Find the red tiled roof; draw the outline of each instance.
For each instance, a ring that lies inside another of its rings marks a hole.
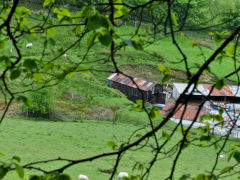
[[[224,86],[221,90],[219,90],[215,88],[213,90],[211,94],[211,96],[234,96],[234,95],[231,90],[228,86]],[[202,84],[202,86],[210,91],[211,90],[213,85],[209,84]]]
[[[198,110],[198,106],[187,105],[187,106],[186,110],[182,119],[185,120],[189,120],[193,121],[195,117],[197,114]],[[185,105],[180,104],[177,108],[173,116],[174,118],[181,119],[182,116],[184,111]],[[161,114],[166,115],[171,111],[174,106],[174,104],[172,103],[167,103],[169,104],[165,104],[167,105],[162,109]],[[204,108],[202,108],[197,118],[198,119],[203,115],[209,113],[209,110],[208,110]]]

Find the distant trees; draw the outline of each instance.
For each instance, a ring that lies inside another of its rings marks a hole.
[[[178,22],[180,26],[185,25],[188,27],[195,28],[203,27],[207,25],[209,26],[214,25],[220,24],[216,28],[222,29],[225,28],[232,30],[233,27],[239,23],[239,10],[240,4],[238,0],[228,0],[230,1],[222,0],[177,0],[172,3],[172,9],[177,18]],[[128,16],[131,20],[142,18],[142,21],[147,23],[153,21],[153,18],[159,24],[164,25],[164,21],[162,21],[162,15],[166,15],[166,11],[164,12],[166,9],[164,1],[154,2],[151,4],[163,4],[160,6],[151,6],[152,10],[155,9],[152,11],[147,6],[141,10],[140,8],[138,8],[131,12]],[[59,0],[54,3],[58,4],[71,5],[71,7],[76,7],[81,8],[85,3],[95,5],[105,4],[108,3],[108,0],[87,0],[83,1],[79,0]],[[124,3],[128,4],[128,6],[137,6],[147,2],[147,0],[124,0]],[[24,0],[22,1],[36,2],[41,3],[41,0]],[[141,12],[142,10],[145,14],[141,18]]]

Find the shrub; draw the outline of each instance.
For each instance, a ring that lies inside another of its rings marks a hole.
[[[52,110],[53,105],[52,107],[53,102],[52,97],[52,93],[51,89],[47,88],[45,88],[38,91],[31,92],[29,96],[32,101],[32,105],[33,106],[29,107],[24,106],[24,109],[27,114],[27,116],[36,117],[49,118]]]

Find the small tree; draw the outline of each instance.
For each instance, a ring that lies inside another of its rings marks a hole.
[[[30,98],[32,101],[32,105],[31,107],[27,106],[24,106],[24,108],[27,112],[27,115],[33,117],[38,117],[49,118],[50,113],[52,110],[52,102],[51,93],[51,89],[41,89],[41,90],[33,92],[30,93]]]

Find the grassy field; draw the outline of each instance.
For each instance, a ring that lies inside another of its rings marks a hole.
[[[0,144],[1,152],[7,154],[5,158],[1,157],[2,160],[6,160],[14,155],[19,155],[22,159],[22,164],[30,162],[52,158],[62,157],[79,159],[101,153],[111,151],[110,147],[106,146],[108,140],[113,140],[119,143],[127,140],[129,134],[141,126],[137,126],[126,124],[93,121],[71,122],[53,122],[29,119],[28,120],[20,118],[7,118],[1,126],[0,135],[1,140]],[[199,148],[191,145],[188,149],[184,150],[176,170],[175,177],[178,177],[184,173],[189,173],[194,175],[209,169],[213,164],[215,157],[216,150],[213,148]],[[110,157],[74,166],[65,171],[71,175],[72,179],[76,179],[79,173],[87,174],[90,179],[105,180],[110,174],[102,173],[101,170],[109,170],[112,168],[114,161],[114,157]],[[151,149],[147,148],[147,147],[138,151],[133,151],[125,154],[118,171],[126,171],[132,174],[139,174],[139,170],[132,171],[132,167],[136,161],[142,162],[145,166],[152,156]],[[172,165],[173,157],[159,161],[155,166],[149,179],[151,180],[162,179],[168,175],[170,171],[170,166]],[[39,167],[41,167],[50,169],[58,167],[64,164],[58,162],[46,165],[44,164]],[[177,133],[167,147],[168,149],[179,140],[181,134]],[[217,170],[228,165],[227,158],[220,161]],[[15,172],[11,172],[7,177],[6,180],[18,179]],[[168,123],[164,130],[167,132],[175,125],[172,123]],[[233,143],[238,145],[240,143],[236,141],[229,141],[226,148],[229,149]],[[26,171],[25,180],[31,172]],[[230,163],[231,164],[235,163],[233,159]],[[160,131],[158,135],[160,137],[161,133]],[[162,154],[158,157],[164,157]],[[142,133],[146,132],[147,128]]]

